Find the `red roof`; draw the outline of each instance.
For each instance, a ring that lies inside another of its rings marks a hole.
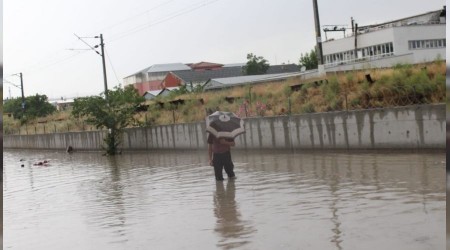
[[[208,62],[201,62],[197,63],[189,64],[190,67],[195,70],[207,69],[211,69],[220,68],[224,66],[223,64],[212,63]]]

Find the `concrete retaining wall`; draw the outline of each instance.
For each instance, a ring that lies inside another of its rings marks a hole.
[[[375,149],[396,148],[400,149],[445,148],[446,124],[445,104],[429,105],[412,106],[397,108],[342,112],[335,112],[275,117],[249,118],[245,120],[246,133],[236,138],[236,148],[257,149],[268,149],[272,148],[289,149],[293,148],[316,149]],[[150,128],[134,128],[126,130],[123,139],[122,150],[176,149],[199,149],[206,148],[205,122],[198,123],[178,124],[161,126]],[[65,149],[69,144],[77,150],[101,150],[105,131],[92,131],[90,132],[78,132],[35,135],[12,135],[4,137],[4,148],[57,149]]]

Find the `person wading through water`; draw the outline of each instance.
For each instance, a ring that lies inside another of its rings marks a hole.
[[[234,169],[234,165],[231,158],[230,148],[235,146],[235,142],[234,139],[217,138],[213,135],[209,134],[207,142],[208,142],[208,153],[210,166],[213,166],[214,168],[215,177],[217,181],[224,181],[223,174],[223,170],[224,168],[227,175],[230,180],[236,178],[233,169]]]

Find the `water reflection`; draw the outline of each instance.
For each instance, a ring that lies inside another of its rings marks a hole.
[[[238,210],[238,205],[235,199],[235,194],[236,190],[235,185],[235,180],[232,179],[227,181],[226,188],[223,181],[216,181],[216,190],[214,193],[214,213],[217,219],[215,231],[220,234],[221,238],[217,246],[224,249],[230,249],[244,246],[250,242],[246,239],[248,235],[255,231],[247,223],[242,221],[240,212]]]
[[[444,224],[436,221],[444,219],[443,208],[445,179],[442,175],[445,158],[443,154],[435,155],[386,152],[381,153],[359,152],[354,154],[310,152],[293,156],[282,152],[258,154],[243,154],[235,159],[250,163],[245,166],[246,172],[250,173],[260,189],[257,191],[278,190],[276,199],[281,208],[291,208],[299,212],[286,211],[290,216],[290,225],[294,225],[297,218],[301,220],[303,225],[298,226],[315,228],[314,224],[308,225],[308,221],[317,219],[316,223],[323,225],[323,219],[330,221],[332,225],[310,230],[322,235],[322,240],[326,239],[333,245],[314,243],[315,249],[353,249],[359,245],[357,235],[366,235],[367,244],[364,249],[380,249],[383,243],[376,247],[375,241],[369,240],[376,235],[385,239],[384,246],[389,248],[393,246],[404,249],[420,249],[427,246],[430,241],[436,240],[432,245],[439,247],[443,246],[442,235]],[[403,233],[417,235],[424,227],[436,234],[423,231],[423,236],[411,236],[412,242],[406,243],[394,238]],[[383,232],[394,230],[393,224],[409,225],[387,237]],[[308,244],[288,239],[304,246]],[[419,219],[411,215],[413,214],[424,218]],[[258,173],[263,173],[267,178],[261,177]],[[310,232],[299,230],[301,234]],[[421,224],[420,229],[413,225]],[[254,202],[256,197],[250,197]],[[261,205],[268,205],[262,201]],[[327,228],[329,233],[323,231]]]
[[[86,203],[86,208],[85,213],[89,223],[101,229],[109,232],[113,243],[122,243],[127,241],[125,226],[127,223],[125,209],[125,200],[123,192],[123,185],[121,179],[122,171],[123,171],[119,165],[117,158],[111,157],[106,158],[107,166],[105,169],[105,175],[102,179],[89,180],[83,183],[80,187]],[[99,211],[103,211],[100,214]]]
[[[332,230],[333,234],[331,241],[336,244],[337,249],[342,250],[341,244],[342,240],[340,236],[341,236],[341,231],[340,227],[341,223],[339,219],[339,213],[338,204],[340,200],[339,194],[338,194],[340,183],[339,167],[337,162],[335,158],[331,161],[331,179],[329,182],[331,196],[330,209],[332,214],[331,219],[333,226]],[[327,168],[324,160],[322,160],[322,170],[325,170]]]

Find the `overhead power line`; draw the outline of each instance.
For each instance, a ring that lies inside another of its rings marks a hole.
[[[20,85],[18,85],[9,81],[5,79],[2,79],[3,82],[11,85],[20,89]]]
[[[138,26],[127,31],[123,33],[111,38],[110,42],[116,41],[123,38],[143,30],[157,25],[168,21],[180,16],[194,11],[201,8],[212,4],[221,0],[214,0],[205,3],[204,1],[189,6],[181,10],[168,15],[165,17],[155,21],[152,23],[148,23]]]
[[[109,41],[110,43],[116,41],[143,30],[157,25],[166,22],[175,18],[194,11],[203,7],[205,7],[221,0],[214,0],[207,2],[204,1],[193,4],[183,9],[168,15],[151,23],[148,23],[134,27],[125,32],[114,37],[114,35]],[[30,67],[32,69],[25,69],[21,70],[28,73],[39,70],[43,70],[51,67],[71,60],[77,56],[85,53],[89,50],[93,50],[100,55],[100,53],[91,46],[81,39],[89,37],[81,37],[76,35],[78,39],[82,41],[88,45],[90,49],[81,50],[79,49],[62,49],[64,50],[77,51],[72,54],[66,55],[61,58],[57,58],[54,60],[52,60],[48,63],[44,64],[39,62],[32,65],[38,65],[33,69],[34,66]],[[169,0],[143,12],[139,14],[112,25],[103,29],[110,29],[123,23],[142,15],[166,5],[176,0]],[[61,51],[54,53],[57,54],[61,52]]]
[[[52,62],[49,63],[40,67],[37,67],[36,70],[41,70],[46,69],[58,64],[58,65],[64,62],[68,61],[76,56],[80,55],[81,54],[86,53],[86,51],[78,51],[70,55],[68,55],[56,61]]]
[[[170,0],[165,2],[151,8],[137,14],[131,17],[125,19],[109,26],[104,28],[103,29],[98,31],[97,33],[104,32],[104,31],[120,25],[129,21],[135,19],[139,17],[147,14],[151,12],[176,0]]]
[[[106,51],[106,47],[105,49],[105,53],[107,57],[112,69],[118,83],[119,85],[120,83],[120,81],[116,73],[115,69],[113,65],[110,57],[108,52]]]
[[[81,50],[79,49],[62,49],[52,53],[51,52],[48,56],[44,56],[42,60],[22,68],[21,71],[25,71],[28,73],[49,68],[53,66],[69,60],[70,59],[85,52],[86,51],[80,52],[78,51],[74,54],[61,56],[57,55],[61,53],[61,52],[69,50],[71,51]],[[102,29],[104,30],[109,29],[118,25],[126,22],[136,18],[146,13],[148,13],[164,6],[176,0],[170,0],[165,2],[146,10],[139,14],[126,19],[115,24],[114,24]],[[100,31],[95,33],[101,33]],[[85,38],[84,36],[80,38]],[[56,57],[54,59],[51,57]]]

